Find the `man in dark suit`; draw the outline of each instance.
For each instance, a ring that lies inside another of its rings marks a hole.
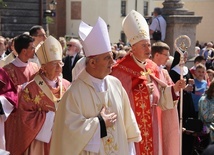
[[[82,51],[82,46],[79,40],[77,39],[72,39],[68,42],[67,43],[67,53],[66,51],[67,56],[63,58],[64,65],[63,68],[62,72],[63,74],[63,78],[67,79],[68,81],[72,82],[72,70],[74,67],[76,63],[79,59],[83,57],[83,55],[81,51]]]

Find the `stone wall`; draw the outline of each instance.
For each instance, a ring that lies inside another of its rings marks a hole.
[[[41,7],[41,2],[42,3],[44,4],[42,6],[46,6],[45,0],[7,0],[5,1],[6,7],[0,7],[0,35],[4,36],[5,37],[14,37],[27,31],[34,25],[38,25],[45,24],[45,17],[44,19],[42,13],[46,8],[47,7]],[[43,9],[43,11],[40,10]]]

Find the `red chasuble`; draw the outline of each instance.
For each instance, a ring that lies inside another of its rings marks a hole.
[[[31,62],[30,61],[26,67],[18,67],[11,63],[5,66],[4,65],[4,69],[8,74],[15,86],[22,85],[22,84],[27,82],[33,79],[35,75],[39,70],[38,66],[37,65],[37,64]]]
[[[17,91],[11,80],[10,81],[9,77],[5,71],[1,68],[0,69],[0,95],[3,95],[10,103],[14,105],[14,107],[17,107]]]
[[[47,96],[46,95],[34,80],[33,79],[21,92],[21,96],[20,94],[18,109],[11,114],[8,119],[5,128],[6,126],[6,150],[8,150],[11,154],[12,155],[20,155],[24,153],[30,146],[41,129],[43,125],[46,118],[46,113],[50,111],[51,111],[55,112],[56,110],[54,102]],[[62,79],[62,95],[66,91],[70,84],[71,83],[66,80]],[[43,143],[44,153],[45,155],[49,155],[50,142],[46,143],[39,141],[36,142]],[[53,93],[55,97],[59,97],[60,92],[60,88],[55,88],[49,88],[52,93]],[[43,81],[39,83],[42,85],[44,81]],[[29,152],[30,155],[33,152]]]
[[[154,151],[153,140],[153,132],[152,121],[151,106],[149,97],[149,93],[146,85],[148,81],[146,75],[142,73],[143,69],[136,64],[133,59],[131,55],[132,54],[128,54],[115,65],[111,74],[119,79],[122,83],[129,96],[130,102],[134,112],[141,132],[142,140],[141,142],[137,143],[136,144],[136,153],[140,155],[142,154],[146,154],[150,155],[154,154],[153,149]],[[159,76],[157,65],[150,60],[148,58],[146,61],[145,68],[144,72],[148,72],[153,75],[157,77]]]

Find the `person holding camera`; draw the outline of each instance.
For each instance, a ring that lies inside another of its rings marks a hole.
[[[166,22],[162,15],[161,16],[162,12],[162,9],[157,7],[158,8],[154,8],[153,15],[153,19],[151,24],[149,28],[150,29],[150,33],[152,40],[159,41],[163,41],[165,40],[166,32]]]

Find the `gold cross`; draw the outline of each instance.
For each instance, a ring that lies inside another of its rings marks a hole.
[[[55,55],[56,53],[58,50],[58,49],[55,45],[51,45],[50,51],[54,53]]]
[[[147,70],[149,71],[142,71],[140,72],[142,76],[149,76],[147,75],[151,74],[151,70]]]
[[[147,36],[147,34],[144,30],[140,29],[142,30],[139,30],[140,35],[143,36]]]

